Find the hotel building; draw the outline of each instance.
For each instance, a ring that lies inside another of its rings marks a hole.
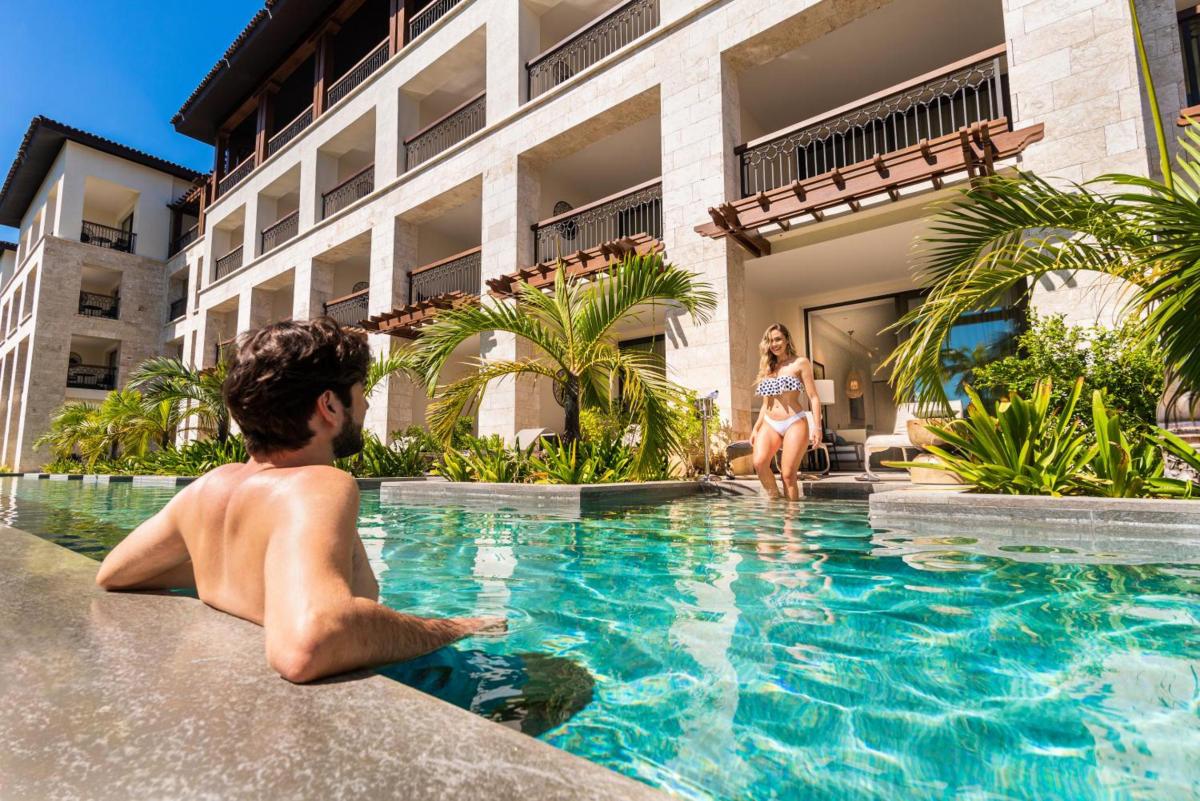
[[[129,368],[151,353],[171,353],[198,367],[213,366],[235,334],[281,319],[326,315],[367,328],[375,352],[406,346],[438,310],[457,303],[504,303],[517,279],[549,283],[560,261],[573,274],[598,274],[623,253],[661,251],[670,262],[701,274],[720,297],[713,319],[700,325],[660,307],[619,333],[626,346],[660,351],[671,378],[698,390],[718,389],[722,416],[741,434],[750,429],[760,333],[773,321],[784,322],[839,393],[826,411],[832,427],[890,430],[896,411],[880,362],[896,343],[884,329],[922,298],[910,269],[912,245],[929,226],[932,205],[955,194],[975,176],[1018,167],[1074,182],[1116,171],[1153,175],[1159,163],[1126,0],[339,0],[268,0],[172,119],[177,132],[214,146],[213,170],[204,176],[47,120],[35,120],[0,196],[0,223],[20,227],[20,241],[2,254],[0,375],[4,464],[33,469],[46,457],[31,445],[57,404],[123,383]],[[1200,20],[1182,1],[1140,1],[1141,23],[1165,120],[1200,102]],[[476,415],[480,434],[561,427],[562,415],[549,387],[506,381],[490,389]],[[1031,288],[1032,304],[1082,323],[1112,318],[1115,292],[1066,275]],[[424,421],[426,397],[406,379],[396,376],[374,396],[368,424],[380,434]],[[1011,334],[1015,311],[1001,308],[965,321],[951,346],[968,352]],[[522,357],[524,343],[501,334],[465,344],[444,378],[451,379],[474,359]],[[860,398],[841,392],[852,375],[864,385]],[[79,386],[84,371],[104,382]]]

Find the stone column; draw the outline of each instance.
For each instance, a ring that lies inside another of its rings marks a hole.
[[[293,320],[306,320],[321,316],[324,312],[324,303],[331,299],[333,287],[333,266],[314,258],[299,266],[294,271]]]
[[[269,324],[272,320],[272,314],[274,302],[274,292],[261,288],[246,288],[240,293],[238,310],[237,329],[238,333],[255,330]]]
[[[537,219],[540,189],[540,176],[534,168],[517,156],[510,156],[484,171],[481,205],[482,211],[481,295],[483,303],[511,302],[496,299],[487,292],[486,280],[533,264],[533,239],[529,228]],[[511,442],[520,429],[540,426],[542,420],[541,396],[531,379],[503,379],[490,385],[482,400],[478,414],[478,433],[483,436],[498,434]],[[533,355],[530,345],[510,334],[494,334],[481,337],[481,358],[486,359],[514,360]]]
[[[491,125],[513,113],[527,98],[528,87],[525,62],[537,55],[539,50],[540,32],[539,18],[523,2],[512,1],[495,4],[486,29],[486,78],[487,92],[485,117],[487,124]]]
[[[368,314],[375,315],[391,311],[406,304],[408,299],[408,270],[416,266],[418,235],[417,227],[394,218],[379,223],[372,230]],[[380,383],[371,395],[366,425],[369,429],[382,438],[413,423],[412,410],[414,393],[423,391],[405,376],[391,376]],[[373,359],[378,359],[398,347],[406,347],[401,340],[382,334],[371,334],[369,338]]]
[[[1064,4],[1058,0],[1005,0],[1005,23],[1014,124],[1018,128],[1039,122],[1045,125],[1045,141],[1026,150],[1021,166],[1047,178],[1081,182],[1112,171],[1159,177],[1159,160],[1150,110],[1141,76],[1127,0],[1086,0]],[[1183,103],[1182,59],[1174,4],[1165,0],[1138,0],[1139,15],[1169,140],[1175,140],[1174,122]],[[1041,314],[1061,313],[1076,324],[1115,323],[1123,300],[1120,285],[1090,274],[1057,274],[1043,278],[1033,290],[1033,306]]]
[[[697,273],[718,294],[718,306],[708,323],[693,323],[685,313],[668,317],[666,328],[667,362],[669,378],[697,391],[717,390],[722,420],[739,435],[748,435],[751,424],[752,385],[758,356],[743,316],[745,285],[745,255],[731,240],[702,238],[692,229],[705,220],[707,208],[737,197],[739,171],[733,149],[739,140],[740,114],[736,77],[731,67],[721,59],[716,44],[696,47],[677,54],[683,63],[665,77],[662,87],[663,228],[666,257],[671,263]]]
[[[376,105],[375,127],[374,187],[378,188],[385,186],[393,181],[401,171],[400,158],[402,148],[400,146],[399,93],[390,93]]]

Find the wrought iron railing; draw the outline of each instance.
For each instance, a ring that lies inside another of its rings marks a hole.
[[[117,366],[97,365],[73,364],[68,366],[66,383],[68,387],[89,389],[112,390],[116,388]]]
[[[79,295],[78,314],[93,317],[104,317],[117,320],[119,316],[119,297],[84,291],[80,291]]]
[[[373,163],[322,195],[322,215],[323,219],[350,205],[354,202],[370,194],[374,188],[374,169]]]
[[[256,165],[255,155],[253,153],[229,171],[226,175],[220,178],[218,182],[218,195],[224,195],[248,176],[254,169]]]
[[[218,280],[228,275],[242,266],[243,262],[243,246],[239,246],[223,256],[215,260],[214,267],[214,280]]]
[[[389,59],[389,40],[385,39],[374,49],[352,67],[340,78],[326,89],[326,108],[331,107],[364,81],[369,76],[383,65]]]
[[[479,295],[481,283],[481,249],[477,247],[470,250],[412,270],[410,274],[409,303],[417,303],[453,292],[461,292],[467,295]]]
[[[81,229],[80,242],[128,253],[133,253],[135,248],[136,235],[129,231],[89,221],[83,220]]]
[[[944,136],[974,123],[1007,116],[1008,98],[1002,60],[997,51],[990,51],[987,58],[960,62],[932,78],[920,79],[815,120],[799,124],[764,141],[742,145],[734,151],[741,160],[741,196],[746,197],[905,148],[917,145],[923,140]]]
[[[430,4],[416,13],[408,23],[408,40],[411,41],[428,29],[439,19],[458,4],[462,0],[434,0]]]
[[[334,300],[324,304],[324,313],[342,325],[358,327],[368,316],[368,308],[369,288]]]
[[[298,232],[298,210],[291,213],[261,231],[261,252],[265,253],[294,237]]]
[[[643,234],[656,238],[662,238],[662,180],[657,178],[652,181],[533,225],[535,244],[535,261],[539,263],[553,260],[624,237]]]
[[[271,137],[267,143],[266,153],[269,158],[311,124],[313,120],[313,108],[311,105]]]
[[[404,141],[406,169],[410,169],[440,153],[482,129],[485,125],[486,94],[482,92],[440,119]]]
[[[528,95],[531,99],[560,84],[650,31],[659,24],[659,0],[628,0],[605,14],[551,49],[527,63],[528,83]]]
[[[236,339],[231,337],[231,339],[219,342],[215,346],[215,355],[217,364],[227,361],[232,354]]]
[[[170,302],[169,307],[169,313],[168,320],[174,320],[184,316],[186,312],[186,306],[187,302],[186,297],[182,297]]]
[[[197,223],[174,239],[171,245],[170,256],[178,253],[197,240],[199,236],[199,224]]]

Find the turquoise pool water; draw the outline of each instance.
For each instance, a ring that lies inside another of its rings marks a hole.
[[[872,532],[864,505],[810,502],[786,508],[748,500],[695,500],[575,521],[441,507],[403,508],[380,504],[378,493],[365,493],[360,528],[389,606],[423,614],[502,613],[511,625],[503,639],[477,639],[388,673],[489,716],[537,732],[544,741],[690,799],[1192,799],[1200,796],[1200,567],[1168,564],[1131,566],[1037,563],[971,553],[953,540],[926,553],[901,555],[893,548],[910,534]],[[11,480],[2,483],[4,521],[98,555],[174,491]]]

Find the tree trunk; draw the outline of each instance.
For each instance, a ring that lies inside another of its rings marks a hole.
[[[580,437],[580,383],[578,377],[569,375],[565,382],[564,401],[564,408],[565,418],[563,439],[568,444],[576,442]]]

